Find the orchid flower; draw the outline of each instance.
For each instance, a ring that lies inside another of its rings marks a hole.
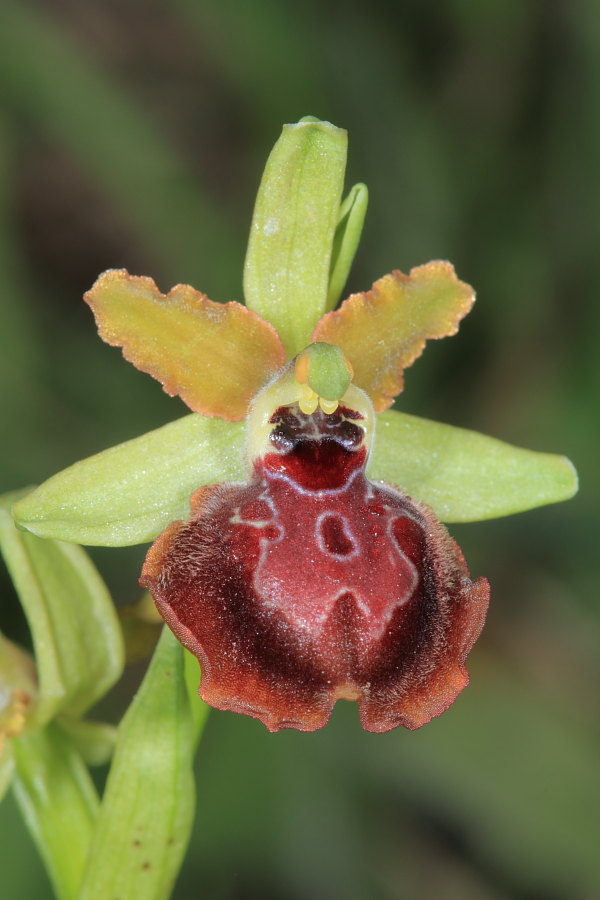
[[[442,523],[491,518],[568,498],[577,490],[573,466],[562,457],[518,449],[483,435],[409,416],[390,408],[403,386],[404,371],[422,352],[427,340],[453,335],[474,302],[474,293],[447,262],[434,261],[403,274],[396,270],[336,307],[357,247],[366,209],[366,188],[357,184],[342,203],[346,132],[310,117],[285,128],[268,161],[256,203],[245,269],[245,303],[215,303],[189,285],[179,285],[163,296],[151,279],[114,269],[103,274],[86,296],[102,338],[185,402],[193,414],[77,464],[54,477],[14,506],[18,523],[40,536],[91,544],[120,545],[152,541],[140,582],[149,589],[166,624],[201,663],[200,695],[212,706],[255,716],[273,731],[283,728],[313,730],[325,724],[337,699],[357,700],[364,729],[380,732],[399,726],[417,728],[445,710],[469,681],[464,662],[483,626],[490,591],[484,578],[471,580],[461,552]]]

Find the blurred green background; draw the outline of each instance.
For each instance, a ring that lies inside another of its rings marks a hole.
[[[246,238],[261,169],[283,123],[311,113],[350,130],[349,183],[366,181],[372,198],[363,240],[348,289],[361,290],[388,271],[447,257],[478,291],[478,303],[454,340],[432,345],[408,374],[400,409],[486,432],[523,446],[568,454],[579,467],[583,491],[569,503],[493,522],[453,527],[474,575],[487,574],[493,586],[487,630],[471,657],[472,684],[444,716],[416,733],[363,734],[354,705],[342,704],[322,733],[269,735],[259,723],[226,712],[212,714],[198,757],[199,794],[197,828],[174,898],[401,900],[421,897],[448,900],[581,900],[600,896],[598,727],[599,639],[597,520],[599,419],[597,259],[600,242],[600,8],[594,0],[416,0],[287,4],[277,0],[145,0],[0,0],[0,371],[3,421],[2,490],[40,481],[77,459],[172,420],[186,409],[99,340],[81,296],[104,268],[121,267],[154,277],[162,290],[188,281],[215,300],[239,299]],[[9,900],[50,897],[44,873],[10,799],[0,809],[1,895]],[[145,548],[92,551],[119,605],[138,597],[137,576]],[[0,626],[26,643],[26,629],[4,571]],[[140,674],[134,671],[103,713],[117,717]]]

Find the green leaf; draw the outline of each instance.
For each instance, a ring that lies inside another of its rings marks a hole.
[[[62,710],[78,716],[105,694],[121,674],[124,656],[122,634],[110,596],[102,580],[83,549],[74,545],[45,540],[16,529],[8,510],[16,495],[5,495],[0,504],[0,546],[26,615],[31,632],[38,672],[39,694],[35,707],[28,719],[28,725],[42,725]]]
[[[184,650],[184,678],[191,712],[195,746],[197,745],[200,738],[210,709],[207,704],[200,700],[198,689],[201,676],[201,672],[198,660],[191,652]]]
[[[55,475],[15,505],[12,512],[19,525],[38,535],[92,545],[121,546],[152,541],[171,521],[189,516],[189,498],[196,488],[208,483],[243,478],[242,450],[244,437],[244,423],[205,418],[199,415],[189,415],[158,429],[92,456]]]
[[[327,299],[326,310],[332,310],[336,305],[343,291],[359,244],[368,205],[368,190],[365,184],[358,184],[353,186],[340,209],[338,222],[334,238],[330,270],[328,295]]]
[[[576,493],[578,485],[576,472],[571,462],[562,456],[525,450],[481,434],[394,411],[389,411],[378,415],[374,447],[367,470],[369,477],[395,484],[416,499],[430,505],[441,520],[447,522],[466,522],[498,517],[568,499]]]
[[[307,117],[296,124],[284,126],[282,134],[269,156],[256,200],[244,272],[244,291],[247,305],[273,324],[280,334],[289,356],[294,356],[308,344],[314,327],[326,308],[333,243],[338,221],[346,160],[347,132],[330,124]]]
[[[86,766],[78,753],[56,726],[50,725],[45,730],[15,738],[12,743],[16,762],[14,785],[15,795],[29,830],[43,859],[58,900],[76,900],[87,858],[98,809],[98,798]]]
[[[196,695],[193,699],[196,709],[192,710],[184,672],[184,650],[171,633],[165,628],[141,687],[119,728],[118,742],[105,793],[79,900],[106,900],[110,898],[133,898],[137,900],[160,900],[169,896],[188,842],[192,825],[195,801],[193,758],[200,723],[195,717],[205,718],[208,709]]]

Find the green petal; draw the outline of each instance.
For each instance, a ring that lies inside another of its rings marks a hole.
[[[14,785],[15,795],[29,830],[43,859],[58,900],[76,900],[89,849],[98,808],[98,798],[89,773],[79,754],[60,730],[53,725],[40,732],[15,739],[13,745],[16,762]]]
[[[92,545],[121,546],[152,541],[171,521],[189,516],[189,498],[196,488],[207,483],[240,479],[244,473],[242,458],[244,427],[242,422],[233,423],[193,414],[81,461],[52,477],[14,506],[13,514],[20,525],[40,536]]]
[[[403,489],[415,499],[430,505],[441,520],[447,522],[466,522],[498,517],[568,499],[577,492],[577,475],[571,462],[562,456],[525,450],[481,434],[393,411],[378,415],[375,442],[367,472],[372,479],[389,482]]]
[[[340,208],[339,219],[334,238],[326,310],[332,310],[337,304],[343,291],[357,250],[361,235],[368,204],[368,190],[365,184],[354,185]]]
[[[106,788],[79,900],[106,900],[110,898],[134,898],[138,900],[166,900],[169,896],[190,835],[195,803],[195,789],[192,765],[199,725],[194,716],[201,716],[203,722],[208,709],[196,695],[190,697],[185,676],[184,651],[170,632],[165,628],[141,687],[120,726],[117,745]]]
[[[104,584],[82,547],[43,539],[16,529],[8,510],[16,495],[6,495],[0,506],[0,545],[27,618],[33,641],[38,674],[39,694],[33,711],[27,718],[28,729],[43,725],[61,710],[78,716],[105,694],[121,675],[124,655],[122,634],[112,601]]]
[[[282,134],[269,156],[256,200],[244,272],[244,290],[247,306],[269,321],[279,332],[289,356],[294,356],[308,344],[315,325],[326,309],[333,243],[338,222],[346,159],[347,133],[331,124],[308,118],[295,124],[284,126]]]

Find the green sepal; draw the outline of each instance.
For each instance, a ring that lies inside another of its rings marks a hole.
[[[39,688],[38,698],[26,721],[28,729],[39,728],[63,710],[74,716],[80,715],[107,692],[120,676],[123,667],[124,653],[121,629],[109,593],[93,564],[83,549],[75,545],[43,539],[15,528],[8,509],[19,494],[9,494],[0,499],[0,546],[29,624],[34,648]]]
[[[334,238],[330,269],[329,286],[326,307],[327,311],[331,310],[337,305],[345,286],[358,246],[362,232],[368,204],[368,190],[366,185],[360,183],[353,186],[341,206],[339,213],[339,218]]]
[[[388,411],[378,415],[375,441],[367,472],[370,478],[391,483],[405,490],[412,498],[428,504],[443,522],[467,522],[503,516],[568,499],[576,493],[578,486],[576,471],[567,457],[522,449],[481,434],[394,411]]]
[[[152,654],[158,641],[164,622],[155,605],[152,597],[148,592],[144,592],[137,601],[119,608],[119,616],[121,623],[125,645],[126,665],[134,664],[148,659]]]
[[[244,474],[242,455],[244,436],[244,422],[231,422],[192,414],[79,462],[52,477],[13,506],[13,514],[19,525],[40,536],[91,545],[122,546],[152,541],[171,521],[189,516],[189,498],[196,488],[208,483],[241,479]]]
[[[244,291],[247,306],[272,323],[280,334],[289,357],[294,356],[308,344],[315,325],[326,309],[333,243],[338,223],[347,152],[347,132],[328,123],[308,117],[295,124],[285,126],[268,159],[256,199],[244,271]]]
[[[98,809],[98,797],[87,768],[78,752],[56,725],[52,724],[43,730],[16,738],[12,742],[16,763],[14,791],[29,831],[43,859],[58,900],[76,900],[88,853]]]
[[[109,898],[135,898],[139,900],[166,900],[170,895],[191,831],[195,802],[193,759],[198,732],[195,716],[205,717],[207,709],[196,694],[193,701],[198,708],[193,711],[185,677],[184,649],[165,627],[143,682],[119,728],[117,746],[109,775],[79,900],[105,900]]]

